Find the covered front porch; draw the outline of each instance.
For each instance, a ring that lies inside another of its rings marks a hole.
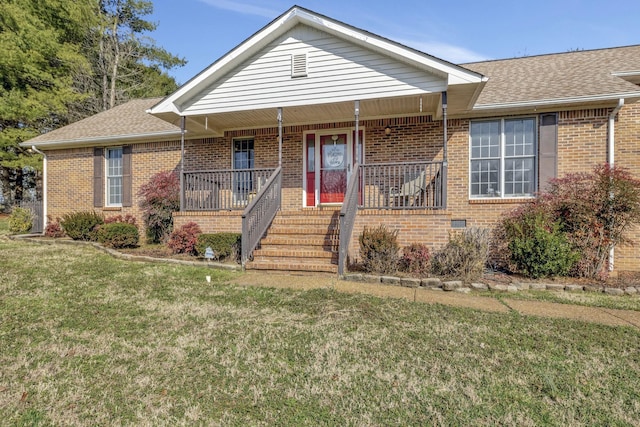
[[[446,94],[434,94],[440,114],[414,116],[375,118],[360,117],[361,102],[352,102],[354,119],[350,121],[284,126],[287,109],[277,109],[275,126],[258,129],[228,131],[221,137],[197,141],[183,139],[181,183],[181,209],[177,216],[206,223],[218,223],[217,230],[242,232],[242,260],[244,265],[254,258],[254,252],[265,235],[275,233],[270,229],[278,213],[280,226],[285,222],[302,226],[303,230],[318,226],[322,215],[326,220],[318,244],[323,252],[331,252],[333,267],[342,273],[346,262],[352,231],[359,211],[377,211],[392,215],[403,215],[409,212],[445,211],[447,201],[447,115]],[[203,169],[206,164],[233,166],[229,168]],[[189,132],[185,121],[184,136]]]
[[[299,224],[301,233],[287,240],[305,242],[304,229],[313,230],[318,240],[303,246],[302,252],[314,252],[319,245],[325,250],[336,242],[339,247],[339,271],[344,268],[351,233],[359,210],[405,214],[409,212],[442,212],[447,208],[448,138],[447,114],[461,114],[470,111],[486,80],[482,75],[386,39],[299,7],[293,7],[212,65],[152,109],[149,113],[180,126],[182,137],[180,217],[221,216],[229,227],[233,227],[231,218],[241,218],[243,264],[250,260],[264,235],[274,235],[273,223],[285,239],[291,232],[287,224]],[[332,216],[307,221],[300,218],[323,212]],[[275,261],[287,260],[288,252],[284,251]]]

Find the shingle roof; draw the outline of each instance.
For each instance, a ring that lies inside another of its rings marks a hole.
[[[589,98],[606,97],[612,98],[625,96],[640,97],[640,87],[614,74],[617,73],[635,73],[636,77],[640,76],[640,45],[587,51],[581,51],[463,64],[462,66],[489,78],[476,103],[475,108],[535,103],[559,103]],[[179,136],[180,128],[145,112],[163,99],[162,98],[137,99],[29,140],[22,145],[35,145],[39,147],[107,143],[123,140],[146,140],[163,136]]]
[[[114,139],[133,139],[147,136],[151,137],[155,135],[179,134],[179,127],[146,113],[147,109],[158,103],[163,98],[150,98],[148,99],[136,99],[63,127],[38,136],[28,141],[28,145],[45,146],[49,143],[77,143],[90,141]]]
[[[463,64],[462,66],[485,75],[489,78],[476,103],[476,107],[484,105],[518,103],[537,101],[557,100],[639,93],[640,87],[612,74],[618,72],[640,71],[640,45],[624,47],[585,51],[581,51]]]

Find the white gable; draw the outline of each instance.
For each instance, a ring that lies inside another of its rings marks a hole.
[[[204,89],[180,107],[184,115],[205,114],[277,107],[286,107],[378,98],[403,96],[427,93],[438,93],[447,89],[447,77],[443,72],[438,76],[351,43],[305,25],[298,25],[282,37]],[[306,59],[306,73],[300,69]]]
[[[149,111],[167,120],[176,115],[192,116],[283,107],[314,105],[360,100],[404,97],[441,92],[454,85],[474,86],[482,85],[486,80],[482,75],[323,16],[295,6],[220,59]]]

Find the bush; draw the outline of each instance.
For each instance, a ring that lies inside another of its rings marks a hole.
[[[393,273],[397,271],[398,265],[398,256],[399,246],[397,240],[397,230],[390,231],[383,225],[376,228],[371,228],[365,227],[359,239],[360,247],[360,253],[365,271],[369,272],[384,273]]]
[[[122,222],[112,222],[110,223],[99,226],[96,231],[97,239],[103,245],[114,248],[128,248],[138,246],[139,234],[137,226],[133,224]]]
[[[171,234],[167,244],[173,253],[177,253],[196,254],[196,244],[198,240],[198,236],[202,233],[200,227],[194,222],[190,222],[185,224],[177,230],[174,230]]]
[[[134,225],[136,225],[136,219],[133,215],[129,214],[127,214],[123,217],[122,215],[117,215],[105,218],[104,221],[105,224],[114,223],[126,223]]]
[[[60,224],[60,218],[58,218],[54,221],[51,220],[51,217],[48,216],[47,226],[46,227],[44,233],[45,236],[53,238],[59,238],[64,237],[65,234]]]
[[[33,223],[33,217],[31,211],[28,209],[18,207],[14,207],[9,218],[9,231],[13,233],[20,234],[29,232],[31,230]]]
[[[527,250],[525,242],[513,243],[513,235],[508,237],[504,223],[517,220],[522,221],[539,213],[544,216],[544,222],[538,225],[553,235],[547,237],[540,231],[535,237],[556,248],[545,248],[552,253],[536,255],[553,258],[553,251],[559,250],[565,254],[564,244],[556,238],[556,233],[563,233],[577,260],[569,272],[562,274],[599,279],[606,277],[609,253],[616,246],[621,243],[630,243],[626,233],[634,225],[640,224],[640,180],[634,179],[628,171],[620,168],[613,168],[608,165],[601,165],[594,168],[593,172],[570,174],[552,181],[548,192],[540,194],[536,200],[510,213],[502,223],[504,241],[498,247],[507,247],[508,257],[524,258],[524,253],[513,255],[513,249],[530,251],[542,249],[532,247]],[[550,266],[540,271],[533,272],[531,267],[521,265],[514,268],[522,268],[534,274],[543,274]],[[552,268],[563,272],[564,267],[558,266]],[[532,228],[524,223],[519,227]],[[559,263],[564,264],[570,260],[566,259]]]
[[[543,213],[532,210],[525,210],[519,215],[505,220],[504,224],[506,237],[510,254],[510,259],[514,264],[516,270],[526,276],[537,278],[551,276],[567,276],[580,256],[573,250],[565,234],[560,231],[559,222],[554,222]]]
[[[428,273],[430,268],[430,253],[427,245],[415,243],[403,248],[403,253],[400,259],[400,270],[413,274],[420,275],[424,275]]]
[[[431,266],[432,272],[438,275],[449,277],[454,277],[468,282],[477,279],[481,277],[488,259],[489,245],[489,233],[487,229],[472,227],[461,232],[450,234],[448,243],[440,250],[433,255]]]
[[[97,241],[96,231],[97,227],[105,223],[103,216],[93,211],[82,211],[63,215],[61,222],[60,222],[65,233],[74,240],[91,241]]]
[[[148,243],[157,243],[166,242],[170,235],[173,228],[173,222],[172,213],[179,210],[180,206],[180,189],[178,176],[175,172],[167,171],[158,173],[152,176],[147,184],[142,185],[138,194],[142,197],[141,205],[146,231],[146,235]]]
[[[241,233],[215,233],[213,234],[200,234],[197,239],[196,248],[196,252],[198,256],[204,256],[207,247],[211,247],[215,254],[215,258],[221,260],[229,258],[239,261],[241,248]]]

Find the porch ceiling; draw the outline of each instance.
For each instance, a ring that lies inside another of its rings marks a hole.
[[[222,136],[224,131],[277,126],[277,108],[272,108],[214,114],[187,116],[187,130],[191,135],[212,134]],[[360,120],[403,116],[428,115],[439,116],[441,94],[418,95],[403,97],[373,99],[360,101]],[[283,125],[288,126],[306,124],[353,121],[355,116],[354,101],[342,102],[290,107],[283,108]]]

